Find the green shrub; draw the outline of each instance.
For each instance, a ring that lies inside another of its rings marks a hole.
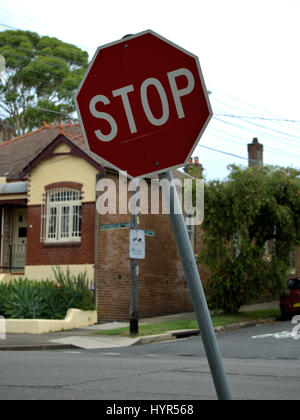
[[[27,279],[20,278],[19,280],[14,279],[12,282],[6,285],[2,285],[1,292],[1,307],[5,317],[10,318],[16,318],[29,319],[41,317],[44,309],[45,304],[39,292],[39,287],[37,286],[37,282],[31,282]]]
[[[55,281],[45,280],[38,281],[19,278],[14,280],[7,284],[0,284],[0,314],[6,318],[25,319],[64,319],[69,308],[75,308],[83,310],[95,310],[95,305],[92,292],[89,287],[89,284],[86,272],[71,276],[69,268],[64,274],[58,266],[54,271]]]
[[[95,310],[95,305],[93,295],[90,289],[89,283],[86,271],[77,275],[71,275],[69,267],[67,269],[65,273],[59,268],[61,267],[56,267],[53,271],[55,277],[55,281],[62,290],[66,301],[69,307],[75,308],[83,310]]]
[[[68,303],[65,299],[62,290],[55,286],[55,283],[47,279],[41,283],[40,288],[40,292],[42,299],[45,304],[44,310],[42,315],[42,319],[64,319],[69,308]]]

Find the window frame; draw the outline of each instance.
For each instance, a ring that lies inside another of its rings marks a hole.
[[[61,187],[47,190],[44,209],[44,233],[42,236],[42,242],[49,244],[57,244],[75,242],[81,242],[82,228],[82,192],[72,188]]]

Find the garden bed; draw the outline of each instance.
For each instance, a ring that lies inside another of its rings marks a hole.
[[[20,333],[37,334],[53,332],[77,328],[81,328],[87,326],[97,323],[97,311],[95,310],[86,311],[77,309],[69,309],[65,318],[61,320],[45,319],[5,319],[5,325],[6,333]]]
[[[5,321],[6,333],[32,333],[37,334],[47,332],[84,327],[93,324],[97,322],[97,314],[93,291],[91,288],[86,272],[75,275],[71,275],[69,267],[64,273],[59,267],[53,268],[55,277],[55,281],[45,280],[30,280],[26,278],[13,279],[8,283],[0,284],[0,315]]]

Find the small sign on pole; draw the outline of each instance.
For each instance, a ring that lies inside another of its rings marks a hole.
[[[142,229],[131,229],[130,232],[130,258],[135,259],[145,259],[145,231]]]

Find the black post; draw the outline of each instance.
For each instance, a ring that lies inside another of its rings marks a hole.
[[[138,270],[139,268],[137,259],[131,258],[130,261],[130,276],[131,288],[130,311],[130,335],[138,335],[138,321],[139,317],[138,308]],[[131,212],[130,229],[138,229],[138,216],[135,214],[136,210],[134,205],[132,205],[130,210]],[[132,190],[131,197],[137,192]]]

